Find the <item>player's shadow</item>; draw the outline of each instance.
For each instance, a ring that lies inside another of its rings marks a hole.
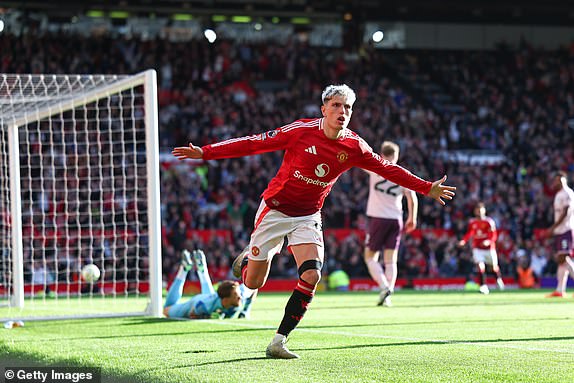
[[[447,345],[466,344],[489,343],[519,342],[538,341],[553,341],[574,340],[574,336],[569,337],[554,337],[532,338],[499,339],[466,340],[448,340],[442,341],[438,340],[430,341],[413,341],[373,344],[352,345],[348,345],[333,347],[321,347],[317,348],[293,349],[293,351],[313,351],[336,350],[358,349],[363,348],[389,347],[396,346],[408,346],[431,345]]]

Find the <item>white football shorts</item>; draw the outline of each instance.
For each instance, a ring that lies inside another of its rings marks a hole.
[[[497,254],[494,249],[483,249],[473,248],[472,252],[473,256],[474,263],[480,263],[482,262],[486,264],[494,266],[498,265]]]
[[[318,245],[320,253],[324,251],[324,247],[321,215],[320,211],[308,216],[294,217],[288,216],[276,210],[269,208],[262,199],[255,217],[254,231],[252,232],[249,247],[248,259],[256,261],[270,261],[274,255],[280,252],[286,236],[290,246],[300,244],[305,244],[309,243]]]

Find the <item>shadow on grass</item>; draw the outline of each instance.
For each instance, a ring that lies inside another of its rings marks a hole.
[[[83,323],[92,327],[110,327],[111,325],[116,326],[132,326],[145,325],[162,324],[182,322],[201,323],[202,319],[171,318],[140,317],[125,317],[123,318],[103,318],[75,319],[69,321],[74,324]],[[48,326],[61,327],[63,322],[58,320],[54,321],[45,320],[47,321],[33,321],[33,323],[42,323],[42,326]]]
[[[87,336],[64,338],[60,337],[56,338],[43,339],[42,341],[61,341],[63,340],[68,341],[92,339],[113,339],[138,338],[162,336],[178,336],[182,335],[205,334],[230,333],[249,332],[268,331],[276,329],[276,327],[257,327],[255,328],[228,329],[205,331],[190,331],[168,332],[137,334],[122,334],[103,336]],[[29,339],[23,339],[21,340],[14,340],[14,342],[29,342]]]
[[[527,302],[521,301],[500,301],[494,302],[472,301],[474,302],[462,303],[441,303],[423,304],[425,303],[418,304],[398,305],[394,305],[395,309],[412,308],[422,308],[445,307],[455,307],[478,306],[484,306],[493,307],[497,306],[524,305],[538,305],[542,303],[538,301]],[[335,306],[329,306],[325,305],[317,307],[313,306],[313,310],[338,310],[361,309],[374,309],[377,307],[374,305],[357,305]],[[568,302],[565,298],[561,301],[553,301],[556,302]]]
[[[122,323],[121,326],[126,326],[145,325],[159,323],[165,323],[168,318],[152,318],[144,317],[142,318],[135,318],[126,323]]]
[[[475,320],[455,320],[447,321],[443,320],[431,321],[405,322],[387,323],[389,322],[382,323],[354,324],[330,325],[304,325],[297,327],[303,329],[311,329],[334,328],[344,328],[367,327],[380,327],[420,325],[425,325],[429,324],[433,325],[454,323],[458,324],[463,323],[467,324],[474,323],[492,323],[492,319],[479,319]],[[571,317],[565,317],[561,318],[536,318],[536,321],[560,321],[571,320]],[[513,318],[511,319],[497,319],[496,322],[517,322],[521,320]],[[527,318],[523,320],[529,322],[533,319]]]
[[[67,360],[63,359],[59,360],[52,360],[48,363],[40,360],[38,356],[37,356],[19,351],[10,350],[8,354],[4,354],[3,350],[0,350],[0,368],[2,371],[6,368],[54,367],[85,368],[99,368],[98,366],[88,365],[81,363],[76,363],[72,360]],[[117,375],[100,369],[101,373],[101,383],[150,383],[155,381],[153,380],[147,380],[131,375]]]
[[[48,362],[42,360],[42,356],[17,350],[0,348],[0,372],[6,368],[31,367],[59,367],[82,368],[100,368],[100,367],[86,364],[78,361],[63,359],[56,360],[52,359]],[[101,371],[101,383],[158,383],[157,377],[145,377],[140,375],[155,371],[165,370],[167,367],[159,367],[139,371],[135,374],[115,374],[108,371]],[[167,369],[177,369],[229,363],[256,360],[264,360],[268,358],[262,356],[222,360],[195,364],[190,364],[170,367]],[[191,354],[210,353],[217,352],[217,350],[189,350],[181,352],[184,354]],[[168,378],[165,382],[169,382]]]
[[[243,358],[229,359],[199,363],[183,365],[179,366],[170,366],[169,369],[177,369],[194,367],[198,367],[212,365],[231,363],[248,361],[265,360],[270,360],[263,356],[259,357],[249,357]],[[147,372],[157,370],[159,369],[151,369]]]
[[[75,319],[69,320],[70,323],[79,324],[85,324],[91,327],[110,327],[111,323],[115,326],[125,326],[142,325],[166,323],[169,318],[141,317],[135,317],[133,318],[125,317],[119,318],[97,318]],[[29,319],[29,323],[40,323],[44,327],[59,327],[68,322],[68,320],[38,320],[38,321],[25,318],[23,320],[26,324]],[[119,321],[127,323],[115,323]]]
[[[570,337],[552,337],[530,338],[495,339],[471,340],[434,340],[424,341],[383,343],[377,344],[349,345],[333,347],[308,348],[302,349],[293,348],[293,351],[312,351],[335,350],[357,349],[364,348],[399,346],[409,346],[432,345],[445,345],[468,344],[496,343],[517,342],[540,341],[553,341],[574,340],[574,336]]]

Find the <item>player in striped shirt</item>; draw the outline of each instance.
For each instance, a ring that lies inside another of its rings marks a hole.
[[[480,283],[479,291],[483,294],[489,294],[489,289],[486,283],[486,265],[489,265],[497,278],[497,284],[500,290],[504,290],[504,284],[502,280],[496,250],[496,242],[498,235],[494,220],[486,215],[486,209],[484,203],[480,202],[475,206],[474,211],[476,218],[470,220],[468,229],[463,238],[459,241],[458,245],[462,248],[472,237],[472,249],[473,259],[478,268]]]
[[[201,147],[193,145],[175,148],[171,153],[179,159],[220,159],[246,156],[284,149],[283,163],[263,194],[248,248],[239,255],[233,265],[234,273],[241,276],[246,286],[253,289],[263,286],[269,274],[272,258],[281,248],[286,237],[298,268],[299,280],[285,308],[284,316],[275,336],[267,348],[266,355],[270,358],[298,358],[298,355],[288,350],[285,344],[287,337],[303,317],[314,295],[316,287],[320,280],[324,257],[324,251],[321,212],[324,200],[341,174],[352,167],[359,167],[379,174],[395,183],[433,198],[443,205],[454,196],[454,187],[443,185],[446,177],[431,183],[416,176],[404,168],[383,159],[371,149],[365,141],[346,127],[352,115],[352,108],[356,98],[354,91],[346,85],[330,85],[322,93],[322,118],[302,119],[274,130],[250,136],[236,138]]]

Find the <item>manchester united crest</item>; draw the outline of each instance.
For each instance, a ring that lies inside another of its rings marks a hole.
[[[345,162],[348,158],[348,154],[344,151],[342,151],[337,154],[337,160],[341,163]]]
[[[257,246],[253,246],[251,250],[253,256],[258,256],[260,254],[260,250]]]

